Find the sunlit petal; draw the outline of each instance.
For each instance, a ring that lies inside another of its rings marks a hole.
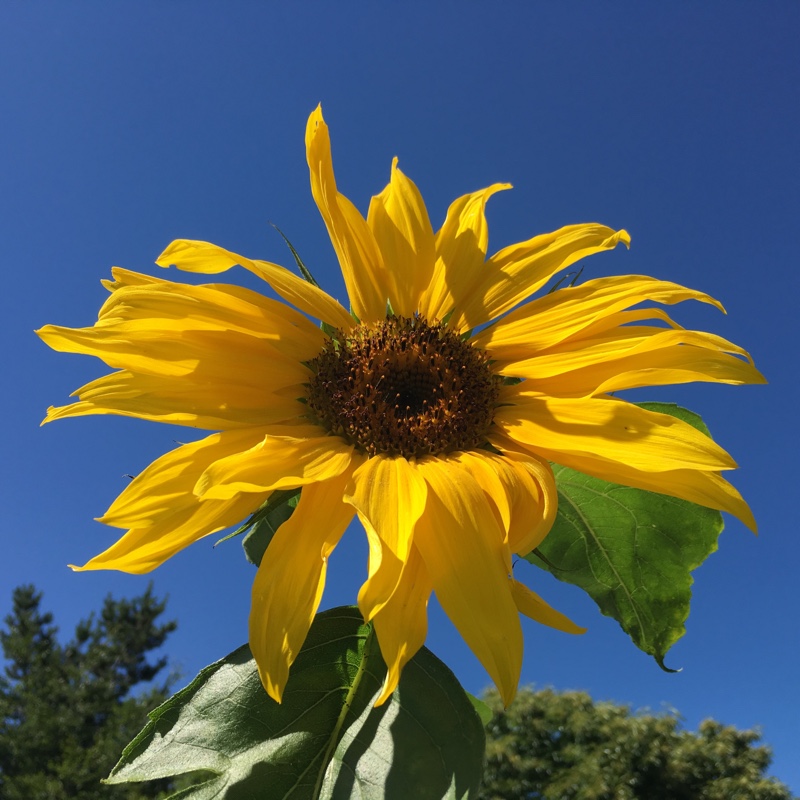
[[[426,509],[415,530],[414,541],[420,552],[441,606],[496,683],[506,706],[510,703],[516,692],[522,660],[522,635],[517,609],[511,594],[508,553],[504,533],[480,485],[469,473],[454,462],[443,459],[431,459],[420,462],[418,466],[429,485]]]
[[[448,210],[444,224],[435,237],[436,260],[430,288],[423,293],[420,303],[420,313],[430,319],[442,319],[465,303],[482,277],[488,243],[488,227],[484,212],[487,200],[496,192],[511,188],[510,184],[495,184],[480,191],[465,195],[453,202]]]
[[[333,171],[329,131],[319,106],[309,118],[306,131],[306,147],[312,194],[325,223],[337,255],[354,313],[361,321],[374,321],[385,316],[387,299],[391,290],[391,283],[383,262],[382,255],[369,226],[353,204],[338,191]]]
[[[418,550],[413,546],[409,552],[404,570],[393,594],[373,619],[383,659],[387,666],[387,673],[381,693],[375,705],[383,704],[397,687],[402,669],[424,644],[427,633],[427,606],[432,590],[432,583]]]
[[[504,248],[487,260],[479,282],[457,308],[453,323],[460,328],[472,329],[509,311],[533,294],[555,275],[587,256],[616,247],[620,243],[630,246],[630,238],[626,231],[617,231],[602,225],[592,223],[564,227],[552,233],[537,236],[532,239]]]
[[[435,252],[434,235],[425,205],[415,184],[398,169],[396,157],[392,162],[391,181],[383,191],[371,200],[367,220],[383,255],[383,261],[388,266],[387,276],[391,287],[389,297],[394,314],[412,316],[419,307],[420,297],[430,284],[434,268]]]
[[[236,265],[242,266],[265,281],[282,298],[307,314],[337,327],[348,330],[355,322],[345,308],[319,288],[280,266],[269,262],[249,259],[207,242],[194,240],[174,240],[156,260],[156,264],[163,267],[174,266],[184,271],[208,274],[224,272]]]
[[[392,596],[408,558],[412,545],[414,527],[424,509],[428,486],[419,473],[404,457],[391,458],[375,457],[365,461],[354,473],[344,499],[356,509],[367,534],[370,550],[367,579],[359,592],[359,606],[366,621],[370,620]]]
[[[280,702],[289,674],[289,669],[303,644],[321,599],[325,583],[328,559],[354,515],[354,508],[342,502],[344,488],[350,476],[348,471],[324,481],[308,485],[304,488],[294,513],[278,530],[270,542],[259,566],[252,590],[252,601],[249,625],[249,642],[263,685],[272,698]]]

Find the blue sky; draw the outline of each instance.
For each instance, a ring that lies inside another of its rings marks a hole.
[[[524,575],[543,596],[590,629],[582,638],[527,625],[523,682],[587,690],[597,698],[680,711],[691,728],[708,716],[742,727],[760,726],[775,751],[774,773],[800,794],[797,567],[800,551],[795,525],[798,384],[795,243],[800,202],[797,146],[800,8],[793,3],[613,4],[456,3],[210,3],[5,2],[0,9],[0,228],[5,266],[1,316],[6,389],[0,399],[5,426],[2,492],[4,557],[0,563],[0,614],[7,613],[13,586],[34,581],[66,633],[109,593],[131,595],[143,591],[148,579],[112,573],[72,574],[64,565],[84,561],[110,544],[115,533],[94,522],[133,474],[188,434],[186,430],[112,417],[69,420],[39,429],[44,410],[105,369],[92,359],[51,353],[31,332],[43,324],[90,325],[105,294],[99,283],[113,265],[165,275],[152,261],[173,238],[203,238],[250,256],[291,263],[271,220],[285,231],[325,288],[340,299],[346,296],[327,234],[311,199],[302,141],[307,114],[321,101],[331,130],[338,185],[362,210],[388,180],[392,155],[421,188],[436,228],[453,197],[500,180],[516,187],[490,200],[490,250],[570,223],[596,221],[629,230],[633,245],[586,261],[587,274],[644,273],[710,292],[725,304],[727,317],[707,307],[682,307],[675,316],[686,326],[712,330],[748,348],[771,383],[765,387],[662,387],[644,396],[680,402],[703,415],[716,438],[741,463],[732,480],[750,502],[761,528],[759,539],[730,517],[718,551],[697,572],[688,632],[666,658],[681,673],[666,675],[581,593],[529,568]],[[252,571],[235,541],[213,549],[209,538],[177,556],[151,576],[180,626],[167,651],[188,678],[244,641]],[[428,644],[474,692],[489,679],[435,607]],[[326,606],[352,602],[363,573],[363,535],[354,528],[332,561]],[[255,286],[243,273],[230,277]]]

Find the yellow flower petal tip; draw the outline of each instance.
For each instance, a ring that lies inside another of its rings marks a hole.
[[[366,219],[338,188],[334,174],[330,135],[319,105],[308,117],[305,142],[311,189],[340,264],[350,301],[343,305],[290,270],[198,240],[176,239],[157,257],[156,264],[214,276],[238,264],[260,278],[282,299],[224,283],[189,285],[115,268],[96,324],[80,329],[46,325],[36,333],[53,350],[96,356],[111,368],[109,374],[77,390],[75,403],[49,408],[44,421],[93,414],[129,416],[206,431],[206,437],[179,445],[139,472],[99,521],[127,531],[117,543],[76,571],[108,567],[138,574],[152,570],[191,543],[247,519],[276,492],[302,489],[295,512],[272,538],[254,582],[249,641],[266,690],[277,703],[322,598],[329,556],[356,513],[367,535],[370,559],[358,603],[372,621],[389,674],[377,702],[385,702],[427,636],[427,605],[432,591],[509,703],[519,680],[523,648],[520,613],[572,635],[585,631],[509,576],[513,555],[537,547],[553,525],[558,497],[550,461],[623,485],[666,494],[733,514],[755,529],[751,510],[721,474],[736,465],[727,453],[690,426],[619,399],[625,389],[700,381],[736,384],[764,382],[745,350],[712,334],[682,329],[663,309],[690,299],[723,307],[709,295],[665,281],[636,275],[594,278],[572,286],[558,282],[577,261],[631,242],[629,233],[596,223],[572,224],[489,253],[485,202],[512,185],[501,182],[455,199],[438,228],[432,224],[420,192],[392,158],[389,184],[372,198]]]

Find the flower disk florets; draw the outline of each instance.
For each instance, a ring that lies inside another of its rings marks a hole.
[[[440,323],[430,323],[418,316],[411,318],[392,316],[377,324],[362,324],[347,333],[337,331],[310,365],[316,375],[308,386],[307,404],[315,419],[329,431],[346,439],[368,454],[398,455],[408,458],[472,449],[483,445],[493,417],[501,380],[492,373],[485,353],[469,344]]]

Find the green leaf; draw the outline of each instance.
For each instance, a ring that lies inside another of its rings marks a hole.
[[[482,773],[484,741],[483,725],[471,702],[449,669],[424,648],[405,666],[398,689],[382,707],[373,707],[386,672],[371,625],[365,625],[357,608],[337,608],[318,615],[291,671],[282,704],[275,703],[264,691],[247,645],[203,670],[190,685],[151,713],[151,722],[125,750],[108,783],[137,782],[192,773],[200,782],[172,796],[189,800],[262,800],[344,800],[352,797],[361,800],[434,800],[476,797]]]
[[[493,717],[493,712],[489,705],[479,698],[469,693],[466,693],[469,700],[472,704],[482,723],[485,727],[489,724]]]
[[[595,600],[603,614],[616,619],[638,648],[655,658],[661,668],[671,672],[663,663],[667,651],[685,632],[685,623],[690,610],[692,571],[717,549],[717,540],[723,528],[722,515],[717,511],[664,495],[605,482],[561,466],[553,465],[559,496],[559,509],[553,529],[537,549],[543,559],[532,553],[525,558],[560,579],[583,589]],[[677,417],[708,434],[707,429],[699,416],[674,404],[642,403],[642,407]]]
[[[264,553],[272,538],[281,524],[288,520],[295,508],[300,496],[301,489],[279,490],[272,493],[269,499],[236,533],[247,531],[242,543],[247,560],[255,565],[259,566]]]

